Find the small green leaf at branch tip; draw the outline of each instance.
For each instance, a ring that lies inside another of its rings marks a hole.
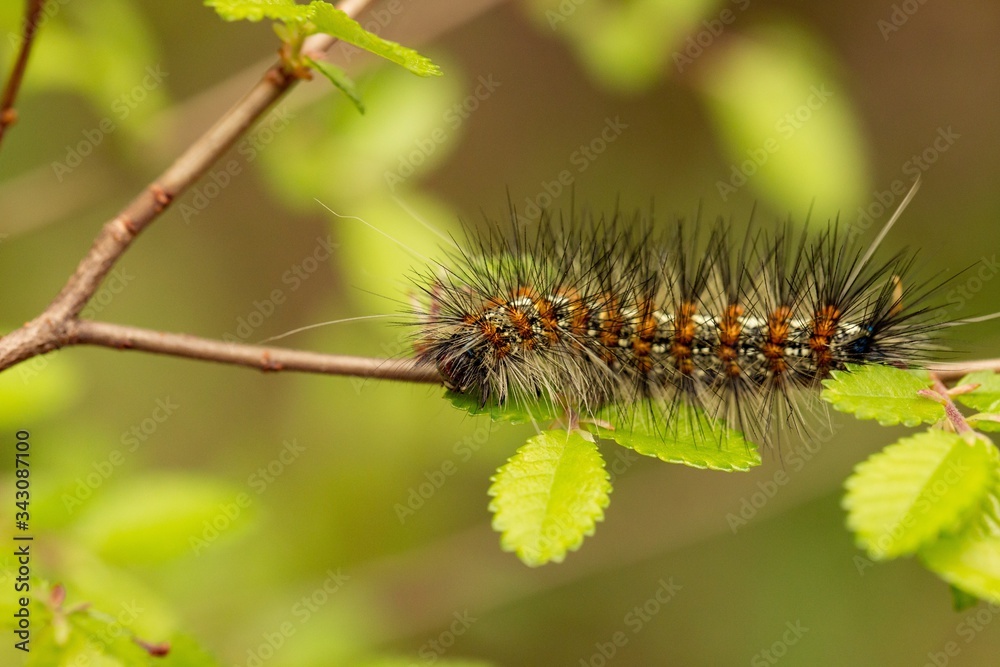
[[[946,535],[959,532],[980,514],[984,501],[997,484],[1000,458],[995,447],[979,438],[969,441],[954,433],[941,430],[930,430],[894,443],[858,465],[845,484],[847,492],[842,505],[848,512],[847,525],[854,533],[859,546],[865,549],[873,560],[883,560],[910,554]]]
[[[315,26],[317,32],[325,33],[364,49],[398,64],[420,76],[439,76],[443,73],[432,61],[413,50],[391,41],[385,40],[366,30],[344,12],[325,2],[316,0],[308,6],[312,12],[310,19]]]
[[[981,412],[995,413],[1000,412],[1000,374],[987,370],[972,373],[962,378],[955,386],[976,384],[980,386],[972,391],[955,396],[956,401]]]
[[[205,6],[213,8],[221,18],[228,21],[247,20],[256,22],[266,18],[279,21],[290,22],[308,21],[312,14],[311,8],[306,5],[298,5],[292,0],[205,0]]]
[[[836,410],[853,414],[859,419],[874,419],[884,426],[901,424],[912,427],[925,423],[931,425],[946,417],[943,406],[927,398],[918,395],[918,391],[931,387],[932,383],[926,371],[908,371],[892,367],[871,365],[859,366],[850,365],[846,371],[833,371],[831,378],[823,381],[824,388],[821,393],[821,398],[832,405]]]
[[[301,37],[319,32],[324,33],[368,51],[400,65],[417,75],[426,77],[442,75],[441,69],[429,59],[413,50],[391,41],[383,39],[365,29],[343,11],[322,0],[315,0],[307,5],[300,5],[291,0],[205,0],[205,5],[214,9],[220,17],[228,21],[244,20],[259,21],[265,18],[283,22],[290,27],[294,25],[296,29],[286,33]]]
[[[448,390],[444,395],[456,407],[474,416],[483,415],[489,415],[493,421],[506,421],[512,424],[550,424],[561,417],[563,410],[544,401],[540,401],[527,405],[517,403],[504,405],[490,404],[481,406],[477,400],[471,396]]]
[[[587,433],[579,431],[544,431],[528,440],[495,474],[488,494],[493,497],[488,508],[494,513],[493,528],[501,533],[501,545],[504,550],[514,552],[527,565],[532,567],[563,560],[567,552],[578,549],[585,536],[592,535],[597,521],[603,520],[603,509],[608,505],[611,488],[610,479],[596,445]]]
[[[668,423],[660,417],[661,409],[647,401],[635,404],[626,412],[616,409],[605,409],[598,414],[597,419],[583,425],[602,439],[612,440],[643,455],[654,457],[669,463],[678,463],[696,468],[724,471],[746,471],[761,464],[761,457],[756,447],[745,439],[741,432],[728,428],[721,421],[711,419],[702,411],[692,407],[672,415]],[[600,424],[614,425],[613,430]]]
[[[355,83],[349,78],[343,70],[331,64],[321,61],[317,61],[307,57],[306,60],[309,65],[327,78],[330,82],[350,99],[361,114],[364,114],[365,108],[357,91]]]

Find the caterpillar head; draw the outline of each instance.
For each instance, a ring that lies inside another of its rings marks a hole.
[[[921,345],[925,342],[925,337],[918,332],[911,332],[903,339],[893,333],[892,327],[879,327],[873,324],[865,324],[849,327],[842,339],[837,342],[838,355],[843,363],[860,364],[872,363],[897,365],[905,362],[908,358],[912,360],[921,349]]]
[[[433,364],[443,378],[445,387],[451,391],[474,397],[482,405],[496,402],[502,398],[496,395],[490,379],[494,376],[494,350],[478,333],[476,329],[467,323],[458,323],[446,327],[447,331],[438,329],[430,339],[425,338],[417,346],[417,355],[420,360]]]

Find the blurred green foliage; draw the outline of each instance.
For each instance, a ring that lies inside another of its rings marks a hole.
[[[863,562],[844,530],[840,485],[855,464],[890,441],[883,430],[833,419],[833,438],[809,448],[766,451],[763,465],[740,477],[665,465],[619,447],[600,448],[615,478],[615,509],[587,546],[560,566],[531,571],[500,549],[488,524],[486,480],[534,430],[530,426],[497,430],[450,407],[436,389],[339,378],[274,375],[139,354],[74,348],[17,367],[0,377],[0,422],[32,431],[36,664],[56,664],[47,597],[55,583],[66,585],[66,607],[84,603],[114,618],[137,605],[129,633],[174,645],[173,664],[223,664],[285,666],[367,664],[381,655],[403,656],[399,664],[442,664],[465,655],[509,665],[593,664],[610,641],[618,664],[738,664],[760,658],[796,620],[810,630],[788,652],[787,664],[830,665],[850,636],[856,664],[918,663],[953,640],[967,664],[988,664],[1000,646],[992,607],[979,606],[957,616],[947,609],[948,589],[913,561],[875,567]],[[754,204],[762,217],[832,218],[870,230],[892,206],[892,183],[924,172],[925,188],[885,244],[926,246],[926,264],[954,276],[994,248],[1000,139],[989,100],[998,90],[981,66],[995,58],[995,39],[980,27],[999,19],[995,6],[927,3],[888,42],[876,26],[892,8],[861,3],[776,9],[763,3],[585,2],[552,27],[544,13],[557,3],[496,8],[439,36],[444,9],[400,3],[397,12],[363,14],[360,24],[434,54],[448,76],[425,81],[335,47],[331,59],[355,80],[368,109],[363,117],[325,86],[304,84],[282,104],[290,122],[256,130],[228,156],[241,167],[225,188],[204,179],[140,239],[121,264],[132,280],[104,299],[97,318],[208,336],[236,335],[252,313],[270,312],[245,338],[253,341],[317,321],[406,310],[408,268],[441,256],[448,234],[504,214],[506,201],[565,204],[646,206],[652,197],[661,216],[722,214],[745,222]],[[51,2],[0,162],[0,252],[6,323],[32,318],[53,297],[105,221],[221,114],[273,60],[278,43],[268,25],[225,25],[198,3]],[[391,356],[408,355],[407,331],[388,320],[334,325],[281,341],[304,349]],[[975,575],[995,551],[970,549],[963,533],[920,556],[959,588],[978,591]],[[958,275],[948,317],[967,317],[997,310],[995,283]],[[998,327],[987,323],[955,333],[955,358],[997,355]],[[242,492],[252,502],[197,555],[189,540]],[[723,201],[720,188],[768,138],[783,139],[768,161]],[[0,3],[0,73],[9,70],[22,3]],[[787,141],[777,125],[826,83],[832,94]],[[103,632],[100,620],[75,615],[62,660],[87,652],[85,639]],[[2,456],[0,538],[10,544],[13,456]],[[0,616],[11,619],[13,559],[0,556]],[[596,142],[608,118],[627,125],[613,143]],[[115,665],[150,661],[127,640]],[[661,580],[683,585],[668,603],[656,601]],[[7,642],[0,647],[3,664],[21,663]],[[180,407],[157,421],[157,399]],[[950,127],[960,136],[953,144],[934,143]],[[158,64],[169,74],[144,86]]]

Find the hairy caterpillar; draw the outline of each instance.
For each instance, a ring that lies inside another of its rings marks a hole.
[[[935,333],[946,325],[931,298],[943,282],[939,279],[914,279],[914,252],[904,250],[879,260],[875,254],[881,240],[915,192],[915,187],[875,241],[865,247],[847,230],[833,222],[817,233],[796,232],[788,223],[766,231],[752,229],[739,239],[721,220],[707,231],[679,223],[665,232],[654,231],[650,216],[635,214],[547,216],[532,230],[520,225],[513,210],[509,227],[494,224],[487,236],[467,239],[439,266],[415,277],[424,295],[415,308],[419,329],[414,346],[419,360],[436,366],[450,390],[470,396],[481,406],[528,405],[542,401],[576,418],[593,418],[609,406],[621,411],[645,401],[665,425],[674,423],[694,408],[766,442],[775,423],[801,428],[805,421],[792,396],[800,390],[815,389],[833,371],[855,364],[921,365],[936,348]]]

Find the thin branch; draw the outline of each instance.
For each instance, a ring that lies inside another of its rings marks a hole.
[[[146,188],[102,228],[90,249],[59,294],[41,315],[0,339],[0,370],[65,345],[69,329],[110,270],[140,232],[152,222],[181,194],[209,169],[258,119],[298,81],[299,73],[291,71],[280,61],[268,69],[257,84]],[[303,53],[319,54],[326,51],[336,40],[331,36],[319,34],[308,37],[302,48]],[[339,7],[350,16],[356,16],[370,0],[348,0]]]
[[[283,95],[299,80],[279,62],[269,69],[251,91],[238,102],[211,128],[196,141],[156,179],[151,183],[114,218],[107,223],[67,284],[47,310],[51,318],[68,319],[77,316],[118,258],[127,250],[133,240],[171,204],[174,199],[194,183]],[[327,35],[317,35],[307,41],[307,47],[322,52],[335,40]]]
[[[924,389],[917,392],[920,395],[935,401],[944,407],[946,418],[956,433],[963,434],[973,432],[972,428],[967,423],[964,416],[951,399],[951,394],[941,379],[935,375],[932,375],[933,381],[933,389]]]
[[[5,232],[14,236],[55,223],[106,198],[106,194],[116,182],[114,175],[95,164],[88,169],[75,171],[72,178],[64,179],[59,185],[59,198],[49,197],[53,172],[51,165],[45,164],[27,170],[0,184],[0,216]],[[149,148],[152,152],[144,154],[147,160],[170,159],[197,137],[200,119],[212,116],[216,110],[246,89],[248,81],[253,80],[271,64],[269,58],[248,66],[198,93],[156,112],[149,122],[150,127],[171,127],[172,131]],[[433,12],[415,12],[407,15],[407,20],[388,25],[380,35],[402,43],[427,43],[490,10],[503,0],[436,0]],[[324,60],[346,69],[351,76],[359,75],[378,61],[373,58],[356,58],[348,56],[354,51],[329,50]],[[286,109],[293,112],[331,93],[325,85],[301,87],[288,99]],[[16,220],[9,212],[17,211]]]
[[[0,99],[0,142],[2,142],[6,128],[16,122],[17,114],[14,105],[24,75],[45,0],[27,0],[21,46],[10,77]]]
[[[85,320],[74,320],[67,329],[65,345],[82,344],[143,351],[187,358],[239,365],[266,371],[296,371],[338,375],[389,379],[420,383],[441,383],[441,377],[434,367],[418,363],[412,359],[384,359],[328,354],[220,341],[182,334],[160,332],[136,327]]]
[[[967,374],[978,371],[988,370],[1000,372],[1000,359],[987,359],[983,360],[976,360],[964,362],[957,362],[936,364],[926,368],[943,382],[953,382],[959,380]]]
[[[73,319],[65,329],[65,336],[56,347],[76,345],[91,345],[123,350],[133,350],[248,367],[268,372],[293,371],[345,376],[368,377],[418,383],[442,383],[442,378],[435,368],[408,358],[390,359],[328,354],[215,340],[184,334],[163,332],[125,325]],[[942,390],[944,381],[954,381],[975,370],[992,370],[1000,372],[1000,359],[992,359],[940,365],[930,368]]]
[[[434,368],[409,360],[394,360],[334,355],[225,342],[120,325],[78,320],[79,315],[106,275],[139,234],[220,158],[271,106],[292,88],[300,76],[280,61],[269,68],[259,82],[214,125],[108,223],[104,225],[90,249],[57,297],[40,316],[0,339],[0,371],[32,357],[69,345],[82,344],[144,351],[245,366],[268,371],[296,371],[392,379],[415,382],[441,382],[441,378]],[[955,380],[971,370],[1000,369],[1000,360],[983,361],[940,365],[932,368],[942,380]],[[25,61],[44,0],[30,0],[25,39],[19,61]],[[328,35],[312,35],[303,46],[303,53],[318,54],[327,50],[336,40]],[[23,70],[23,62],[16,69],[4,97],[12,105]],[[349,15],[357,16],[370,0],[348,0],[339,6]]]

